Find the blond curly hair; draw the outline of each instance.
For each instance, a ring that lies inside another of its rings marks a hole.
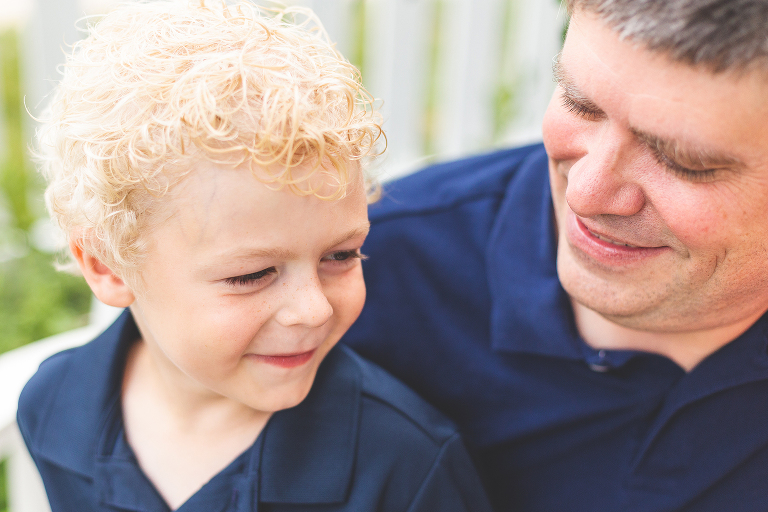
[[[158,200],[201,160],[249,167],[260,180],[301,193],[332,199],[342,197],[359,160],[377,155],[383,139],[380,118],[367,91],[362,86],[358,70],[335,50],[318,20],[309,9],[291,8],[275,11],[244,2],[227,5],[221,1],[177,1],[127,2],[87,27],[88,36],[73,46],[68,54],[62,77],[43,116],[35,153],[49,184],[45,194],[49,213],[65,234],[124,279],[136,275],[146,247],[145,235],[164,206]],[[337,186],[324,196],[309,184],[316,171],[332,175]]]

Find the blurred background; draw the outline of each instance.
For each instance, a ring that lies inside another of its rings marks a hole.
[[[388,151],[375,168],[383,181],[410,173],[428,164],[506,146],[540,141],[540,124],[554,86],[551,76],[552,59],[560,49],[566,16],[559,0],[306,0],[284,2],[313,8],[343,55],[361,69],[364,84],[375,97],[381,99],[388,144]],[[0,0],[0,353],[90,323],[99,312],[83,279],[56,271],[52,265],[64,242],[47,218],[42,197],[43,183],[30,159],[28,150],[35,132],[35,115],[40,113],[57,79],[65,48],[82,36],[83,17],[104,13],[117,2],[112,0]],[[6,464],[0,461],[0,512],[9,511],[5,488]]]

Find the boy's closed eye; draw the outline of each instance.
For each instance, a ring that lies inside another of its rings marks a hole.
[[[368,258],[360,252],[358,248],[353,250],[337,251],[329,254],[321,259],[321,264],[324,264],[325,269],[334,273],[345,270],[350,267],[356,260],[362,260]],[[277,275],[278,271],[276,267],[269,267],[260,271],[224,279],[224,282],[228,285],[234,287],[252,285],[256,284],[263,285],[273,276]]]
[[[277,274],[277,269],[274,267],[270,267],[256,272],[234,277],[226,278],[225,283],[233,287],[246,285],[261,281],[266,281],[268,277]]]

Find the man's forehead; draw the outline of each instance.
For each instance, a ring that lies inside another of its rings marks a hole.
[[[653,50],[667,54],[673,61],[706,68],[714,72],[751,70],[758,66],[768,70],[768,0],[567,0],[566,4],[569,14],[573,15],[585,11],[597,15],[624,39],[636,42]]]
[[[762,118],[755,112],[768,112],[768,100],[763,92],[768,86],[768,76],[761,71],[755,71],[750,74],[737,72],[716,73],[706,68],[674,62],[663,54],[648,50],[635,43],[623,40],[600,19],[589,13],[579,13],[573,20],[563,51],[554,59],[553,74],[564,98],[588,110],[593,118],[610,115],[615,120],[618,111],[638,141],[667,155],[673,155],[680,161],[693,166],[719,167],[740,165],[748,160],[739,148],[750,144],[755,149],[754,140],[768,140],[768,131]]]

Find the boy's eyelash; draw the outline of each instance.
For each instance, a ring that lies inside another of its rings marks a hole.
[[[277,269],[274,266],[260,271],[244,275],[232,277],[224,279],[225,283],[231,286],[237,286],[246,285],[262,279],[270,275],[277,273]],[[359,252],[359,250],[351,250],[349,251],[339,251],[333,253],[324,259],[331,261],[336,261],[340,262],[349,260],[350,259],[367,259],[367,257]]]
[[[276,273],[277,271],[275,267],[269,267],[269,268],[253,273],[245,275],[237,276],[228,278],[224,280],[228,285],[233,286],[243,285],[248,284],[261,279],[269,275]]]
[[[329,261],[345,261],[349,259],[359,259],[364,260],[368,258],[357,250],[351,250],[347,251],[340,251],[329,254]],[[335,258],[336,256],[343,256],[340,258]]]
[[[652,147],[651,150],[654,157],[658,163],[674,173],[677,176],[686,180],[694,182],[707,182],[713,179],[717,169],[710,169],[696,170],[687,168],[676,163],[658,149]]]
[[[568,112],[588,120],[594,120],[598,118],[600,114],[599,112],[596,112],[589,108],[577,102],[571,98],[565,95],[561,97],[563,106],[567,109]]]

